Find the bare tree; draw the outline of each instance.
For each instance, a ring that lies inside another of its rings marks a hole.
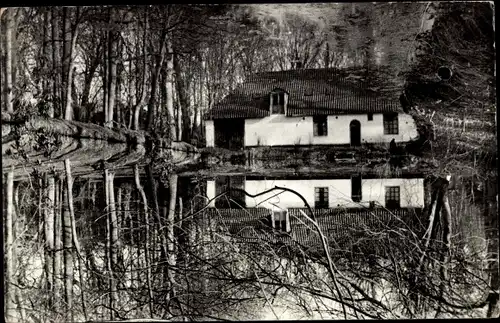
[[[14,231],[15,229],[13,221],[14,214],[14,173],[12,169],[7,175],[6,186],[6,196],[5,233],[6,237],[5,252],[5,262],[6,266],[5,279],[6,286],[5,297],[5,316],[6,322],[13,322],[17,321],[16,305],[15,303],[16,287],[15,276],[16,260],[14,257],[16,245],[14,239]]]
[[[61,308],[61,302],[62,280],[63,276],[62,271],[62,259],[61,254],[63,249],[62,234],[63,227],[62,222],[62,194],[64,187],[59,179],[55,184],[55,208],[54,231],[54,248],[55,246],[54,255],[54,289],[55,309],[57,310]]]
[[[53,302],[52,297],[54,281],[54,259],[53,261],[54,253],[54,241],[55,199],[55,178],[52,176],[46,177],[47,187],[47,201],[46,206],[44,210],[44,216],[45,248],[45,263],[46,283],[47,283],[46,287],[48,294],[49,300],[48,304],[51,308]]]
[[[73,286],[74,278],[73,255],[73,243],[71,217],[68,200],[69,201],[67,187],[61,186],[63,197],[62,201],[63,207],[62,225],[63,235],[64,276],[64,307],[66,315],[66,319],[72,320],[74,311],[73,310]]]
[[[157,100],[158,84],[161,70],[166,53],[168,51],[167,46],[167,40],[168,36],[165,25],[160,37],[160,49],[159,54],[156,60],[154,69],[152,73],[150,96],[148,104],[147,123],[146,130],[150,130],[153,126],[153,121],[157,107]],[[167,58],[167,65],[168,63],[168,56]]]
[[[182,119],[181,126],[182,130],[178,134],[178,139],[186,142],[190,142],[191,132],[191,118],[192,114],[191,107],[188,89],[191,82],[186,82],[187,80],[186,76],[183,77],[179,61],[179,56],[174,54],[173,62],[175,74],[176,86],[176,91],[178,95]]]
[[[67,200],[70,216],[71,227],[72,237],[72,242],[77,252],[78,266],[80,282],[80,291],[83,311],[85,320],[87,319],[86,304],[84,293],[84,282],[83,269],[82,256],[81,249],[77,233],[76,227],[76,223],[74,207],[73,198],[73,186],[74,180],[71,171],[71,163],[69,159],[65,159],[66,184],[67,192],[68,192],[67,196],[68,202]]]
[[[10,8],[5,10],[3,14],[5,17],[5,73],[4,73],[5,82],[3,86],[3,90],[5,102],[5,106],[8,113],[14,113],[13,90],[13,47],[14,27],[15,21],[14,23],[15,8]]]
[[[55,110],[55,115],[61,118],[63,117],[62,108],[62,82],[61,78],[62,74],[62,68],[61,55],[59,19],[58,15],[60,10],[54,6],[51,10],[51,28],[52,50],[52,66],[54,70],[54,78],[52,98],[52,104]]]
[[[146,226],[145,229],[146,230],[145,235],[144,253],[145,263],[147,270],[146,276],[147,288],[149,298],[148,302],[148,306],[150,317],[153,317],[154,310],[153,307],[153,301],[154,297],[152,289],[151,276],[150,258],[149,253],[150,248],[149,225],[148,204],[146,195],[140,183],[139,170],[137,164],[134,169],[134,176],[136,187],[140,194],[142,199],[143,204],[143,208],[144,220]]]
[[[54,107],[53,100],[49,101],[54,87],[53,75],[56,75],[52,72],[54,64],[51,58],[52,53],[51,38],[51,31],[50,29],[52,12],[50,8],[44,8],[43,29],[43,36],[42,51],[43,55],[42,60],[42,64],[41,68],[44,73],[42,74],[45,75],[53,76],[43,80],[43,96],[44,104],[48,105],[47,114],[49,118],[54,118]]]
[[[113,126],[116,97],[117,72],[118,40],[119,32],[117,32],[115,23],[116,19],[116,14],[114,9],[110,7],[108,9],[110,28],[111,29],[108,33],[108,42],[106,46],[108,63],[107,64],[108,69],[107,72],[108,74],[106,80],[107,92],[107,106],[106,121],[108,128]]]
[[[73,87],[73,80],[75,68],[74,67],[74,54],[76,50],[76,43],[78,35],[78,21],[80,18],[80,11],[79,7],[76,7],[76,11],[73,18],[69,7],[63,7],[63,36],[64,40],[63,51],[63,66],[62,70],[63,74],[63,87],[65,111],[64,118],[66,120],[73,120],[73,108],[72,103],[73,97],[72,93]],[[72,25],[71,22],[72,19],[76,20]]]
[[[142,47],[142,69],[141,77],[141,82],[136,81],[136,101],[131,111],[133,111],[133,130],[139,130],[139,120],[140,112],[146,100],[147,93],[146,89],[147,83],[148,68],[146,51],[148,23],[148,12],[146,8],[144,8],[143,28],[142,41],[142,45],[141,47],[139,42],[137,38],[137,53],[139,53],[139,48]],[[141,86],[139,91],[138,85]]]

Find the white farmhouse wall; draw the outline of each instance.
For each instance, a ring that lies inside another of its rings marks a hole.
[[[284,115],[274,115],[259,119],[245,119],[245,146],[269,146],[292,145],[350,144],[350,122],[357,119],[361,125],[361,139],[362,143],[381,143],[390,142],[393,138],[398,142],[405,142],[419,137],[414,119],[408,114],[402,113],[398,115],[399,123],[399,133],[395,135],[384,135],[383,118],[383,114],[373,114],[373,120],[368,121],[368,115],[348,115],[328,116],[327,120],[328,130],[328,136],[313,136],[313,117],[287,117]]]
[[[385,205],[385,186],[400,186],[400,200],[401,207],[424,207],[424,179],[422,178],[409,179],[397,178],[392,178],[390,179],[368,179],[362,180],[362,201],[375,201],[377,205]]]
[[[313,128],[312,117],[288,117],[285,115],[271,115],[271,116],[258,119],[245,119],[245,135],[244,139],[245,146],[268,146],[291,145],[308,145],[313,144]]]
[[[215,145],[215,133],[214,124],[213,120],[206,120],[205,123],[205,133],[206,143],[206,147],[214,147]]]
[[[314,207],[315,196],[314,198],[315,187],[328,187],[329,203],[329,208],[342,207],[367,207],[371,201],[375,201],[376,205],[385,206],[385,186],[400,186],[401,207],[424,207],[424,188],[423,179],[415,179],[394,178],[390,179],[362,179],[362,200],[358,203],[352,201],[351,194],[351,179],[322,179],[300,180],[249,180],[245,181],[245,190],[251,194],[255,194],[267,190],[276,186],[280,186],[292,189],[296,191],[304,197],[311,207]],[[254,198],[246,196],[246,203],[247,207],[266,207],[270,208],[274,205],[283,208],[292,208],[305,207],[303,201],[296,195],[290,192],[285,192],[274,197],[279,191],[274,191],[264,195]]]
[[[310,206],[314,207],[314,200],[315,187],[329,187],[329,201],[331,206],[338,204],[344,205],[350,201],[351,189],[350,179],[315,179],[313,180],[249,180],[245,181],[245,189],[248,193],[253,194],[267,190],[276,186],[280,186],[295,190],[304,197]],[[304,202],[295,194],[291,192],[285,192],[277,196],[270,198],[281,191],[274,191],[264,195],[254,198],[246,196],[246,203],[247,207],[271,207],[273,204],[283,208],[298,208],[305,207]]]
[[[356,116],[361,125],[361,141],[366,143],[389,142],[394,138],[398,142],[405,142],[419,138],[418,135],[416,124],[412,116],[404,113],[398,114],[399,131],[397,135],[384,135],[383,114],[373,114],[373,121],[368,121],[367,115],[363,115],[355,116],[351,115],[339,116],[339,120],[343,120],[337,126],[342,128],[342,130],[347,132],[347,139],[349,136],[349,124]]]

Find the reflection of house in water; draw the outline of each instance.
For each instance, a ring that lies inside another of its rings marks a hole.
[[[374,84],[360,80],[359,71],[352,69],[341,70],[329,69],[303,69],[287,71],[259,73],[250,77],[234,91],[217,104],[206,114],[205,131],[207,147],[219,147],[233,149],[256,146],[321,145],[340,145],[349,144],[355,146],[365,143],[390,142],[393,138],[398,142],[406,142],[418,137],[417,129],[413,118],[402,110],[399,100],[379,92],[381,84],[377,82],[378,89],[373,88]]]
[[[230,188],[240,188],[252,195],[263,192],[277,186],[291,189],[302,195],[311,207],[316,209],[335,208],[350,208],[383,207],[391,209],[400,208],[422,208],[424,204],[424,178],[384,178],[353,176],[349,178],[270,179],[266,178],[235,176],[220,176],[207,181],[207,197],[211,199]],[[255,198],[248,196],[239,191],[231,193],[230,198],[224,197],[218,199],[211,204],[217,207],[239,206],[248,208],[261,207],[276,209],[284,209],[305,207],[304,202],[295,194],[291,192],[283,192],[278,195],[279,191],[273,191]]]
[[[394,225],[405,226],[415,223],[424,206],[424,179],[420,177],[392,178],[384,178],[353,176],[349,178],[281,178],[277,179],[237,176],[220,176],[207,181],[207,196],[211,201],[211,208],[207,211],[211,218],[221,219],[223,224],[228,228],[230,233],[249,238],[257,238],[264,234],[268,240],[289,239],[305,242],[319,238],[311,233],[315,229],[307,218],[312,216],[302,199],[292,192],[279,189],[254,197],[246,195],[243,190],[252,196],[276,187],[284,187],[300,194],[311,208],[315,218],[325,234],[338,239],[341,232],[351,235],[353,231],[369,228],[371,229]],[[288,233],[284,237],[279,233]],[[228,194],[220,194],[228,190]]]

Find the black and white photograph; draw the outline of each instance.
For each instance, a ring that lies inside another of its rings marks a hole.
[[[227,321],[378,320],[500,318],[498,179],[496,83],[495,2],[487,1],[192,3],[165,3],[0,6],[0,53],[2,172],[3,318],[6,323]]]

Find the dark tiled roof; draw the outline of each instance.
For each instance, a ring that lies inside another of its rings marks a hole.
[[[369,71],[358,69],[305,69],[276,72],[268,72],[255,74],[251,76],[234,91],[217,104],[205,115],[206,119],[243,118],[261,118],[269,115],[269,93],[276,88],[282,89],[289,93],[287,109],[287,116],[306,116],[311,115],[395,112],[400,111],[400,104],[397,95],[399,88],[384,81],[381,70],[373,70]],[[391,77],[386,75],[385,78]]]
[[[309,248],[316,248],[322,245],[314,225],[303,216],[302,212],[309,216],[308,208],[288,208],[291,230],[290,234],[277,234],[270,229],[266,221],[270,211],[265,208],[233,209],[221,209],[211,208],[206,210],[208,217],[217,224],[218,228],[247,242],[266,242],[272,244],[294,245]],[[391,211],[384,209],[356,209],[313,209],[314,215],[322,231],[327,237],[331,248],[345,240],[363,236],[363,231],[368,228],[373,231],[396,227],[418,232],[425,228],[422,218],[421,209],[404,208]]]

